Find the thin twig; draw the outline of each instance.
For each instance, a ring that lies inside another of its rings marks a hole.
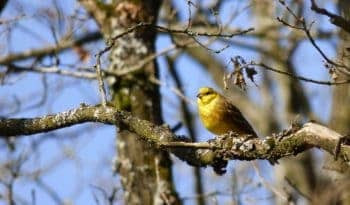
[[[350,33],[350,21],[347,20],[341,16],[334,14],[323,8],[318,7],[315,1],[316,0],[311,0],[311,10],[315,11],[316,13],[328,16],[330,19],[331,23],[341,28],[347,32]]]
[[[99,53],[96,57],[96,61],[97,61],[96,65],[94,66],[96,70],[97,77],[99,90],[101,97],[101,102],[103,106],[106,106],[107,102],[106,92],[105,89],[104,82],[102,77],[101,66],[101,56]]]
[[[288,202],[290,201],[288,196],[285,196],[287,195],[281,192],[281,191],[274,187],[264,179],[264,178],[261,174],[259,169],[256,163],[257,162],[251,162],[251,163],[253,167],[256,172],[257,176],[259,177],[262,184],[273,193],[277,196],[278,196],[285,201]]]
[[[113,37],[107,42],[108,46],[107,46],[96,55],[98,55],[102,56],[105,52],[109,51],[115,44],[117,39],[118,39],[128,34],[141,27],[149,26],[153,24],[150,23],[141,22],[127,29],[123,32]]]
[[[302,192],[299,188],[300,187],[295,186],[297,185],[293,183],[292,182],[288,177],[285,177],[286,182],[298,193],[310,202],[312,201],[312,198],[306,194]]]
[[[102,36],[101,36],[100,32],[95,32],[89,33],[75,40],[70,40],[64,39],[58,43],[58,46],[50,46],[38,49],[33,49],[19,53],[10,54],[6,56],[0,58],[0,64],[3,65],[9,64],[16,61],[23,60],[30,58],[39,58],[55,53],[61,52],[71,48],[75,46],[79,46],[83,44],[83,43],[87,43],[95,41],[100,40]]]
[[[150,77],[150,79],[149,79],[151,82],[156,84],[159,85],[167,87],[169,87],[169,89],[173,92],[182,100],[187,103],[192,105],[196,105],[196,103],[192,100],[188,98],[188,97],[184,95],[182,91],[178,88],[169,86],[168,85],[166,82],[163,82],[158,79],[154,77]]]
[[[335,82],[327,81],[316,80],[293,74],[289,72],[280,70],[267,65],[263,63],[257,63],[251,62],[251,63],[244,65],[241,68],[252,66],[258,66],[277,73],[284,75],[286,75],[295,79],[296,79],[307,82],[312,83],[323,85],[327,85],[332,86],[338,85],[349,84],[350,83],[350,79],[346,80],[340,81]]]
[[[254,31],[254,27],[253,29],[252,27],[247,29],[236,31],[237,32],[223,34],[221,30],[219,28],[219,32],[212,32],[214,33],[206,32],[197,32],[189,30],[177,29],[172,29],[165,27],[155,25],[154,27],[160,31],[161,31],[169,33],[176,33],[185,34],[189,36],[196,36],[211,37],[230,38],[234,37],[235,36],[243,35],[252,31]]]
[[[46,73],[51,73],[60,75],[73,77],[77,78],[92,79],[96,79],[97,75],[96,76],[96,72],[86,71],[75,71],[64,69],[60,69],[60,68],[56,66],[48,67],[24,67],[16,65],[9,65],[7,73],[11,74],[11,72],[17,73],[15,72],[27,72]],[[102,73],[107,73],[104,71],[102,71]]]
[[[310,25],[310,28],[307,27],[305,20],[303,20],[302,23],[305,33],[310,41],[311,43],[326,61],[328,63],[338,67],[347,68],[348,70],[348,67],[344,65],[339,64],[333,61],[327,57],[325,53],[321,50],[319,46],[317,45],[310,32],[310,29],[313,23],[314,23],[313,21]],[[348,72],[347,70],[347,74],[350,74],[349,70]]]
[[[327,57],[327,56],[317,44],[313,37],[312,36],[310,31],[312,26],[314,22],[311,22],[309,27],[307,24],[304,18],[302,17],[298,17],[288,6],[283,0],[279,0],[280,4],[294,17],[297,23],[301,23],[302,27],[300,27],[296,25],[292,25],[280,18],[277,18],[278,21],[287,26],[296,29],[304,31],[307,37],[313,46],[320,54],[325,61],[329,64],[334,66],[338,68],[339,71],[347,75],[350,75],[350,67],[347,66],[343,64],[340,64],[334,61]],[[327,10],[318,8],[314,1],[315,0],[311,0],[312,5],[312,9],[322,13],[323,10],[323,14],[327,15],[330,17],[334,17]]]
[[[187,26],[185,30],[189,30],[191,28],[192,18],[191,20],[192,16],[191,9],[191,4],[194,4],[189,0],[187,0],[188,7],[187,5],[188,11],[188,22]]]

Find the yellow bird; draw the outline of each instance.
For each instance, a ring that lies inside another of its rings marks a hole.
[[[253,137],[258,137],[254,130],[242,114],[230,101],[210,87],[201,87],[197,96],[197,100],[199,113],[200,118],[205,127],[211,132],[217,135],[221,135],[232,131],[238,134],[243,135],[250,135]]]

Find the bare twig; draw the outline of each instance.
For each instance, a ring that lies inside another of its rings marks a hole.
[[[292,187],[293,187],[294,190],[310,202],[312,201],[312,198],[306,194],[301,191],[296,185],[297,184],[292,183],[292,181],[287,177],[285,177],[286,182]]]
[[[172,29],[165,27],[157,25],[152,25],[154,24],[150,23],[141,22],[129,28],[125,31],[111,38],[109,42],[107,42],[109,45],[99,52],[99,55],[103,55],[104,53],[108,51],[114,46],[117,39],[128,34],[141,27],[152,27],[160,31],[166,32],[172,34],[180,33],[181,34],[185,34],[192,37],[200,36],[209,37],[214,37],[231,38],[235,36],[237,36],[245,34],[254,30],[254,28],[250,28],[232,33],[228,34],[215,33],[203,32],[194,32],[190,30],[186,29]]]
[[[307,26],[305,20],[302,21],[303,29],[311,43],[321,55],[327,63],[328,63],[337,67],[344,68],[347,70],[342,69],[340,70],[346,74],[350,75],[350,68],[347,67],[347,66],[340,64],[337,63],[333,61],[329,58],[327,56],[316,43],[312,36],[310,32],[310,30]],[[310,28],[312,24],[313,23],[311,23]]]
[[[1,58],[0,59],[0,64],[3,65],[9,64],[13,62],[30,58],[40,58],[51,54],[60,52],[72,48],[72,47],[81,45],[84,43],[92,42],[101,39],[101,34],[98,32],[93,32],[85,35],[75,40],[69,40],[71,41],[63,40],[57,44],[59,46],[49,46],[44,48],[36,49],[32,49],[21,53],[13,54],[8,55]]]
[[[75,71],[63,69],[60,69],[60,68],[56,66],[48,67],[31,67],[29,68],[16,65],[9,65],[9,69],[8,69],[7,73],[11,74],[11,72],[15,72],[13,73],[20,72],[27,72],[46,73],[50,73],[67,76],[78,78],[92,79],[96,79],[97,75],[96,76],[96,72],[86,71]],[[104,71],[102,71],[102,73],[107,73]]]
[[[281,18],[277,18],[278,21],[287,26],[296,29],[304,31],[307,37],[313,46],[320,54],[325,61],[329,64],[336,67],[339,71],[347,75],[350,75],[350,67],[347,66],[343,64],[340,64],[334,61],[327,57],[327,56],[317,44],[311,34],[310,29],[314,22],[311,22],[310,26],[308,26],[304,18],[302,17],[298,17],[286,4],[283,0],[279,0],[279,1],[283,7],[285,7],[288,12],[294,17],[297,23],[303,25],[300,27],[296,25],[292,25],[285,21]],[[322,12],[325,14],[329,15],[333,15],[326,10],[318,8],[314,0],[311,0],[312,4],[312,8],[313,10],[317,10],[318,12]],[[350,29],[350,22],[348,28]]]
[[[254,169],[262,184],[273,193],[277,196],[284,200],[285,202],[289,202],[290,201],[290,197],[286,194],[282,192],[278,189],[276,188],[264,179],[264,178],[261,174],[257,164],[254,162],[251,163]]]
[[[20,20],[27,17],[25,14],[21,14],[23,15],[19,15],[8,19],[4,19],[0,18],[0,25],[15,23]]]
[[[56,193],[54,189],[44,182],[42,179],[38,178],[35,181],[37,186],[39,187],[49,195],[54,202],[58,205],[64,204],[63,201],[60,196]]]
[[[189,30],[191,28],[192,22],[192,16],[191,9],[191,5],[194,5],[193,2],[192,2],[189,0],[187,0],[188,17],[188,19],[187,26],[185,30]]]
[[[308,78],[290,73],[286,71],[280,70],[267,65],[263,63],[258,63],[252,62],[240,67],[242,68],[252,66],[258,66],[271,71],[284,75],[286,75],[292,78],[306,82],[318,84],[323,85],[333,86],[340,85],[348,84],[350,83],[350,79],[346,80],[338,81],[335,82],[329,81],[316,80],[314,79]]]
[[[92,32],[75,40],[67,41],[68,40],[63,40],[57,43],[58,46],[51,46],[35,50],[31,50],[20,53],[8,55],[0,59],[0,63],[2,65],[11,63],[15,61],[22,60],[35,57],[39,58],[48,55],[69,49],[74,46],[78,46],[84,43],[92,42],[93,41],[100,40],[102,36],[101,36],[100,32]],[[121,37],[130,33],[139,28],[144,27],[150,26],[162,32],[174,34],[185,34],[194,37],[199,36],[210,37],[231,38],[235,36],[243,35],[250,32],[254,30],[254,28],[250,28],[243,30],[225,34],[221,33],[221,31],[217,32],[195,32],[190,30],[182,29],[172,29],[165,27],[161,26],[153,25],[149,23],[144,23],[140,23],[135,25],[129,28],[124,32],[113,37],[107,42],[107,46],[102,50],[98,53],[102,56],[106,52],[110,50],[115,44],[115,40]]]
[[[95,66],[94,66],[96,70],[97,77],[99,90],[101,97],[101,102],[103,106],[106,106],[107,102],[106,92],[105,89],[104,82],[102,77],[101,64],[101,55],[99,54],[97,54],[96,59],[97,62]]]
[[[150,81],[158,85],[164,86],[167,87],[174,93],[182,100],[187,103],[193,105],[195,105],[195,102],[187,97],[183,93],[179,88],[168,86],[169,85],[165,82],[160,81],[160,80],[153,77],[152,78],[151,76]]]
[[[327,16],[330,18],[331,23],[343,29],[347,32],[350,33],[350,21],[347,20],[341,16],[334,14],[323,8],[318,7],[315,1],[316,0],[310,0],[311,2],[311,9],[317,13]]]

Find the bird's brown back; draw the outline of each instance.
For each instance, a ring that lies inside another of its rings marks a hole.
[[[254,137],[258,137],[256,133],[252,127],[242,114],[231,102],[227,101],[225,103],[226,111],[224,115],[224,121],[231,123],[235,128],[235,130],[231,130],[237,132],[240,134],[248,134],[253,136]]]

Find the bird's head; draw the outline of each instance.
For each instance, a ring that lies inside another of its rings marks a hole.
[[[199,89],[199,93],[197,95],[197,100],[198,104],[204,105],[208,104],[213,100],[219,95],[215,90],[209,87],[203,87]]]

